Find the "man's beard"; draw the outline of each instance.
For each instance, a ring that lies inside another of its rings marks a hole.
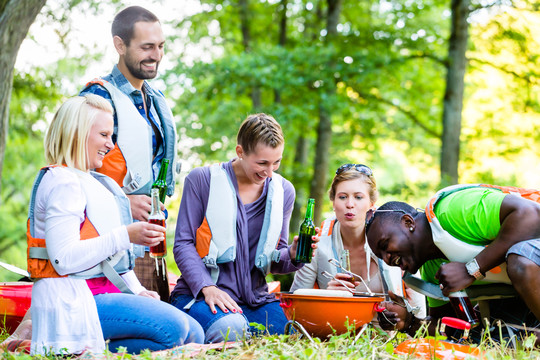
[[[125,63],[128,70],[135,78],[143,80],[152,79],[157,76],[157,70],[160,62],[156,62],[155,70],[151,70],[147,71],[141,69],[141,64],[147,60],[144,60],[138,63],[132,61],[130,57],[126,53],[125,59]]]

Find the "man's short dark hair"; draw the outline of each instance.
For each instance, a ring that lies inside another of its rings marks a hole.
[[[113,20],[111,31],[113,36],[119,36],[128,47],[129,45],[134,33],[134,24],[141,21],[146,22],[159,22],[159,20],[153,13],[142,7],[138,6],[132,6],[126,8],[118,13]]]
[[[384,204],[378,208],[373,214],[373,219],[367,223],[366,230],[366,234],[369,230],[370,226],[374,221],[376,216],[378,222],[381,224],[391,223],[395,224],[399,224],[403,215],[407,214],[414,218],[418,215],[418,211],[413,207],[407,203],[396,201],[392,201]]]

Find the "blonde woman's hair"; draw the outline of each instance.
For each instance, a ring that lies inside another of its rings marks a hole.
[[[262,113],[250,115],[243,121],[237,135],[237,144],[241,145],[246,154],[250,154],[259,143],[275,148],[284,143],[284,136],[280,125],[272,116]]]
[[[56,113],[47,131],[44,142],[46,161],[52,165],[65,165],[85,171],[88,170],[87,144],[89,132],[96,117],[100,111],[104,111],[113,115],[113,109],[111,104],[105,99],[97,95],[91,94],[83,95],[70,98],[62,104]]]
[[[375,203],[378,198],[378,192],[376,182],[374,175],[367,176],[365,173],[358,171],[354,166],[349,169],[341,172],[335,175],[332,182],[331,186],[329,190],[329,197],[331,201],[334,201],[336,193],[336,189],[339,184],[345,181],[357,179],[361,179],[365,183],[368,185],[369,189],[368,193],[371,203]]]

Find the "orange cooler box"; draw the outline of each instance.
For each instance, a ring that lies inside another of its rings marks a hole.
[[[33,283],[29,282],[0,282],[0,325],[5,324],[6,329],[10,334],[15,330],[30,307],[32,287]]]

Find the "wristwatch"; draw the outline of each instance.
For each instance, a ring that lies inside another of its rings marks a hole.
[[[480,272],[480,269],[478,264],[475,258],[473,258],[473,259],[465,264],[468,274],[472,276],[477,280],[483,279],[484,275]]]

